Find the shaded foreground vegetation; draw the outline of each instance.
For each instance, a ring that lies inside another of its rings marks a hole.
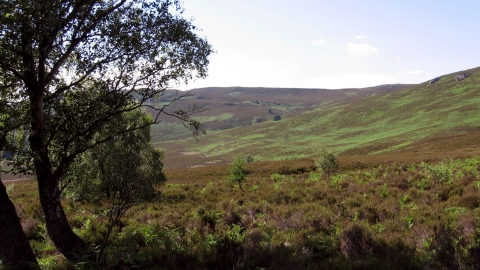
[[[329,177],[318,172],[312,161],[302,160],[289,167],[285,166],[275,168],[252,163],[246,164],[250,173],[243,186],[244,192],[227,180],[228,168],[224,166],[167,171],[168,182],[153,200],[134,207],[125,217],[110,239],[103,260],[97,265],[76,265],[77,268],[158,269],[394,269],[475,269],[480,263],[480,232],[479,228],[480,208],[480,157],[457,159],[447,159],[435,162],[387,162],[371,165],[339,164],[344,169]],[[10,196],[17,206],[23,227],[43,269],[66,269],[74,267],[59,254],[47,236],[40,204],[36,199],[36,182],[17,183],[8,185]],[[106,216],[100,205],[85,204],[64,199],[65,209],[74,231],[94,247],[102,244],[106,231]]]

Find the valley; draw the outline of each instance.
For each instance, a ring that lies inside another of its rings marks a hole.
[[[166,121],[152,128],[152,136],[155,146],[165,149],[166,158],[165,163],[168,168],[177,168],[230,162],[235,155],[251,156],[257,161],[284,160],[306,158],[313,154],[312,149],[313,145],[320,144],[334,149],[340,156],[388,154],[411,151],[420,157],[428,154],[417,149],[429,143],[431,152],[444,147],[442,140],[457,140],[447,138],[466,138],[480,131],[480,68],[442,75],[439,81],[431,85],[427,82],[416,85],[390,85],[361,89],[323,90],[319,89],[276,89],[222,88],[196,89],[192,90],[193,97],[175,106],[187,106],[197,104],[208,108],[199,118],[203,123],[208,135],[193,138],[181,124]],[[468,72],[473,74],[467,79],[459,82],[455,81],[455,75]],[[459,139],[457,145],[448,145],[454,149],[466,143]],[[273,121],[273,115],[281,115],[281,120]]]

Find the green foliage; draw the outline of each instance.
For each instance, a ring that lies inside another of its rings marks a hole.
[[[241,190],[243,191],[242,184],[246,181],[247,177],[247,172],[248,172],[245,167],[245,158],[244,158],[240,156],[236,156],[232,164],[229,169],[230,173],[227,179],[229,181],[238,184]]]
[[[420,190],[426,190],[428,186],[429,182],[429,177],[425,177],[421,178],[418,182],[417,185]]]
[[[323,147],[318,147],[317,145],[316,155],[314,159],[315,163],[315,164],[320,171],[324,173],[329,177],[337,172],[339,168],[335,153],[330,149]]]
[[[320,180],[321,174],[318,174],[314,172],[309,172],[309,180],[316,182]]]
[[[406,204],[411,201],[411,200],[408,195],[405,195],[399,199],[399,203],[401,208],[401,210],[403,210]]]
[[[150,145],[150,128],[144,128],[125,133],[106,143],[95,147],[78,157],[61,183],[66,187],[65,191],[68,197],[85,200],[91,202],[106,198],[114,200],[118,198],[131,204],[141,199],[151,198],[154,194],[154,187],[166,180],[162,171],[163,167],[162,161],[163,153]],[[151,117],[141,110],[138,110],[121,115],[112,124],[117,126],[130,125],[134,122],[146,122],[151,121]]]
[[[275,173],[270,175],[270,179],[274,181],[275,182],[284,182],[286,180],[286,176],[285,175],[277,174],[279,173]]]
[[[341,174],[337,174],[337,175],[328,176],[330,177],[330,182],[332,187],[339,187],[341,185],[345,178],[345,175]],[[327,173],[326,171],[327,175],[329,175],[328,172]]]
[[[107,229],[105,239],[100,248],[97,260],[102,258],[105,249],[110,235],[115,226],[121,226],[120,220],[130,208],[141,200],[150,199],[155,195],[155,188],[166,180],[163,170],[163,153],[150,145],[150,128],[144,128],[125,133],[103,144],[97,146],[80,155],[60,183],[65,186],[64,190],[67,196],[79,200],[97,203],[101,201],[106,201],[107,205],[102,206],[100,212],[104,213],[108,219]],[[136,110],[119,116],[112,124],[117,126],[130,125],[134,122],[146,122],[151,121],[151,117],[142,110]],[[85,223],[88,229],[92,223],[89,218]]]
[[[382,187],[380,191],[380,194],[383,199],[387,198],[389,194],[389,192],[387,190],[387,183],[385,183]]]
[[[422,163],[422,165],[427,171],[431,173],[436,180],[440,183],[452,184],[453,175],[451,167],[446,164],[442,162],[442,163],[439,164],[434,166],[431,166],[425,163]]]

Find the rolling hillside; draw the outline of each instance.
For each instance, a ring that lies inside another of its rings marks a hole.
[[[206,131],[218,131],[272,120],[275,115],[286,116],[293,116],[305,111],[311,110],[322,104],[347,100],[352,101],[370,95],[390,91],[407,87],[408,85],[396,84],[398,85],[384,85],[375,87],[359,89],[344,89],[340,90],[312,89],[278,88],[256,88],[234,87],[223,88],[217,87],[195,89],[191,91],[192,96],[177,101],[168,111],[179,109],[185,109],[194,105],[204,108],[204,111],[195,117],[203,123]],[[177,119],[163,115],[161,124],[153,126],[153,140],[159,142],[167,140],[177,140],[181,138],[188,138],[192,136]],[[165,103],[173,99],[174,91],[162,97]]]
[[[215,92],[210,89],[203,89],[195,93],[204,97],[201,101],[213,108],[205,115],[207,128],[215,123],[206,136],[197,139],[189,138],[168,141],[157,140],[156,146],[166,149],[166,164],[170,167],[177,167],[228,162],[237,154],[253,156],[256,160],[279,160],[308,157],[312,155],[314,145],[319,143],[333,148],[342,155],[360,155],[385,154],[417,148],[430,143],[432,139],[438,140],[442,138],[450,140],[452,136],[465,136],[480,131],[480,67],[441,76],[441,80],[430,86],[428,82],[407,87],[383,87],[367,89],[331,90],[302,90],[292,93],[285,89],[277,92],[276,99],[260,98],[262,91],[251,89],[224,89],[224,93],[209,103],[208,94]],[[267,113],[267,108],[272,108],[274,114],[282,114],[282,120],[273,122]],[[459,82],[455,81],[455,74],[472,73],[467,79]],[[264,117],[264,121],[259,123],[252,121],[254,116]],[[318,93],[318,99],[314,100],[311,93]],[[232,118],[239,124],[232,126]],[[154,129],[154,138],[160,138],[157,134]],[[251,106],[261,108],[254,111]],[[223,103],[217,103],[221,96]]]

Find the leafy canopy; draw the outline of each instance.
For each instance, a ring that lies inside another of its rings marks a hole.
[[[154,195],[154,188],[166,180],[163,170],[163,152],[154,148],[151,144],[150,127],[145,128],[125,133],[103,144],[97,146],[78,156],[61,182],[66,188],[67,196],[92,202],[104,199],[121,201],[132,205],[141,199],[148,199]],[[112,125],[120,126],[129,125],[135,122],[150,122],[152,117],[142,110],[136,110],[117,116]]]
[[[118,114],[147,106],[154,117],[146,125],[158,122],[160,113],[172,115],[185,122],[196,131],[202,127],[189,116],[199,108],[190,108],[186,110],[166,110],[175,101],[190,94],[178,91],[166,106],[156,106],[151,101],[162,100],[168,89],[180,82],[184,82],[207,75],[208,58],[212,50],[206,39],[198,37],[198,30],[191,22],[183,18],[179,1],[162,0],[158,1],[142,0],[109,0],[43,1],[5,0],[0,2],[0,73],[1,105],[9,104],[8,111],[1,114],[8,115],[24,104],[28,107],[23,113],[32,116],[12,126],[30,123],[30,142],[33,153],[43,159],[49,154],[56,175],[61,176],[77,155],[126,131],[142,127],[137,122],[123,130],[115,129],[105,132],[109,123]],[[45,146],[48,153],[38,153]]]

